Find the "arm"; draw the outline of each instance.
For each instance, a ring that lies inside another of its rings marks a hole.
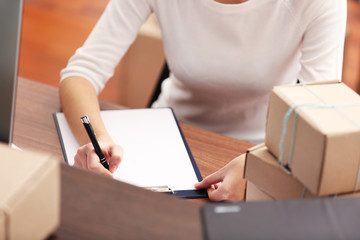
[[[331,1],[323,0],[320,6],[307,10],[311,11],[313,16],[310,21],[304,26],[305,30],[301,49],[302,55],[300,60],[301,68],[298,79],[306,81],[342,80],[342,71],[343,55],[345,35],[347,11],[347,3],[343,0],[337,0]],[[316,4],[319,5],[320,1]],[[301,22],[301,16],[299,20]]]
[[[81,77],[71,77],[62,81],[59,88],[61,104],[66,117],[73,132],[82,147],[78,151],[75,157],[75,166],[86,168],[108,176],[112,176],[111,172],[114,172],[120,163],[122,155],[122,150],[120,146],[114,144],[104,125],[100,116],[100,109],[95,89],[89,81]],[[110,171],[107,170],[100,164],[98,156],[96,155],[92,145],[80,120],[80,116],[87,114],[90,118],[99,143],[106,158],[109,163]]]
[[[63,110],[72,129],[80,144],[82,145],[88,142],[88,138],[84,132],[79,120],[82,115],[87,114],[90,118],[95,131],[100,141],[112,141],[106,131],[100,117],[97,96],[104,87],[107,81],[112,75],[115,67],[125,53],[136,37],[141,26],[151,13],[151,0],[145,0],[132,1],[124,0],[111,0],[107,6],[104,12],[89,36],[83,46],[79,48],[76,52],[70,59],[66,68],[61,71],[60,96]]]
[[[83,46],[76,51],[75,55],[71,57],[66,68],[61,71],[60,96],[63,110],[73,132],[82,147],[80,147],[75,157],[75,166],[86,168],[106,175],[111,176],[119,164],[121,159],[122,153],[121,147],[115,144],[106,130],[100,116],[100,111],[97,96],[103,88],[108,80],[112,75],[115,67],[135,38],[141,25],[148,17],[152,10],[150,5],[151,1],[147,0],[127,1],[129,0],[111,0],[105,10],[95,27],[87,39]],[[110,171],[107,171],[99,162],[99,160],[81,123],[80,117],[85,114],[89,116],[101,148],[106,158],[109,163]]]
[[[94,88],[90,82],[85,79],[81,77],[70,77],[61,82],[59,89],[60,93],[60,99],[63,111],[64,112],[72,130],[81,145],[83,145],[89,142],[89,138],[84,130],[84,128],[79,118],[84,115],[88,115],[91,120],[91,122],[97,135],[98,140],[111,141],[111,139],[106,130],[102,121],[100,117],[100,112],[99,103]]]

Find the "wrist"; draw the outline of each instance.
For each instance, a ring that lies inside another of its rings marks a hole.
[[[114,142],[113,140],[110,136],[106,135],[101,135],[99,136],[98,136],[97,140],[101,142],[115,143]]]
[[[114,143],[114,139],[113,141],[111,137],[103,136],[99,136],[98,139],[99,142],[101,142]]]

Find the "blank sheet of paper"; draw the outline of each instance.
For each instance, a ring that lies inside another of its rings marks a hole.
[[[186,142],[181,133],[174,115],[170,108],[159,108],[157,109],[133,109],[101,111],[101,116],[108,131],[115,142],[123,147],[124,151],[124,155],[119,167],[113,176],[117,179],[140,187],[149,187],[166,185],[175,190],[189,190],[194,189],[193,185],[202,179],[190,151],[187,147]],[[80,145],[72,133],[70,128],[63,113],[55,113],[54,116],[62,146],[65,158],[70,166],[74,164],[74,157]]]

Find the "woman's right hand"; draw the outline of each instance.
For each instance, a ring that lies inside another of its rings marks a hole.
[[[122,147],[113,143],[107,142],[103,142],[99,141],[99,144],[107,161],[109,165],[109,170],[106,169],[100,162],[99,158],[95,152],[93,145],[90,143],[84,145],[79,148],[74,158],[74,166],[86,169],[111,177],[113,177],[113,174],[118,167],[122,159],[123,155],[123,151]]]

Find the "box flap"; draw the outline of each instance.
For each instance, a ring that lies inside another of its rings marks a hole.
[[[326,81],[320,81],[306,82],[306,85],[315,85],[330,84],[337,84],[342,82],[338,80],[328,80]]]
[[[342,82],[338,80],[328,80],[326,81],[317,81],[307,82],[304,84],[309,85],[316,85],[331,84],[338,84]],[[302,84],[298,84],[296,85],[300,85]]]
[[[269,152],[267,148],[264,144],[261,144],[251,148],[251,151],[248,152],[252,154],[251,155],[262,161],[264,161],[264,163],[268,164],[276,168],[277,169],[281,169],[281,167],[278,163],[276,158]]]
[[[247,152],[257,151],[255,150],[260,149],[266,146],[265,145],[264,143],[261,144],[259,144],[254,146],[247,149]]]

